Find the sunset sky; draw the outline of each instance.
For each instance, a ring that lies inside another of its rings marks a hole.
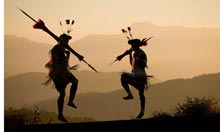
[[[60,24],[60,20],[63,24],[63,29],[66,31],[65,19],[75,20],[71,34],[73,38],[71,43],[84,37],[90,34],[121,34],[121,29],[129,26],[137,22],[148,22],[160,26],[171,26],[176,25],[193,28],[198,28],[202,27],[209,28],[220,28],[220,0],[4,0],[4,3],[1,3],[3,12],[1,12],[3,19],[0,24],[2,27],[3,34],[1,37],[5,35],[14,35],[19,37],[23,37],[36,42],[41,42],[54,45],[57,42],[47,34],[41,31],[32,28],[34,22],[18,10],[17,6],[22,9],[38,21],[39,18],[43,20],[48,28],[57,35],[63,34]],[[2,52],[1,59],[3,60],[4,52]],[[4,74],[2,74],[2,80],[4,80]],[[1,92],[3,98],[4,91]],[[4,51],[4,47],[0,48]],[[4,44],[0,45],[4,46]]]
[[[32,29],[34,22],[28,18],[17,9],[17,6],[31,15],[35,19],[41,18],[46,24],[48,28],[58,35],[62,33],[62,30],[59,24],[60,20],[64,25],[63,29],[67,29],[64,24],[66,19],[74,19],[75,21],[71,34],[73,37],[72,41],[77,40],[89,34],[95,33],[100,34],[119,34],[121,29],[122,28],[130,25],[136,22],[149,22],[161,26],[165,26],[178,25],[188,27],[220,27],[220,7],[219,9],[220,1],[218,0],[64,0],[45,0],[41,1],[33,0],[5,0],[4,7],[4,18],[5,28],[4,33],[7,35],[14,35],[28,38],[35,41],[47,43],[50,44],[55,42],[51,37],[47,36],[40,31]]]

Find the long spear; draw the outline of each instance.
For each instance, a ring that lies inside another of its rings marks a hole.
[[[19,10],[32,20],[37,23],[38,22],[24,11],[18,7],[17,7]]]
[[[66,45],[66,48],[72,53],[77,56],[79,56],[79,54],[75,51],[68,45]],[[82,61],[85,63],[93,70],[97,73],[99,72],[92,66],[83,59]]]
[[[109,64],[110,67],[114,62],[118,61],[117,60],[116,58],[114,61]]]
[[[84,62],[97,73],[98,73],[98,71],[88,63],[83,59],[82,61]]]
[[[37,23],[39,22],[37,21],[29,15],[24,11],[18,7],[17,7],[19,10],[32,20]],[[96,72],[98,73],[98,71],[88,63],[83,59],[82,61],[84,62],[91,68]],[[68,44],[68,48],[73,54],[74,52],[74,51]],[[72,20],[72,25],[74,23]]]

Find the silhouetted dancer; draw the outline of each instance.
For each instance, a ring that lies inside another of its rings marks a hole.
[[[144,46],[146,46],[149,39],[146,39],[146,38],[141,41],[140,39],[131,39],[132,37],[130,30],[130,27],[128,27],[130,37],[126,34],[127,32],[126,30],[122,29],[122,32],[125,33],[126,37],[130,40],[128,40],[128,44],[132,46],[131,47],[129,50],[127,50],[122,54],[118,56],[117,57],[115,61],[119,61],[124,57],[129,54],[129,58],[132,69],[131,68],[131,73],[123,72],[122,71],[121,80],[121,84],[127,93],[128,95],[122,98],[125,100],[129,100],[134,98],[130,90],[129,85],[131,85],[137,89],[139,93],[141,110],[140,111],[136,118],[141,118],[144,116],[145,108],[145,98],[144,94],[145,88],[148,88],[147,82],[147,78],[152,76],[147,76],[145,69],[147,66],[147,56],[144,51],[139,47]]]
[[[33,27],[37,29],[41,29],[47,33],[51,36],[58,42],[50,51],[51,59],[45,66],[45,67],[49,68],[49,75],[50,79],[52,79],[58,92],[59,92],[59,96],[57,101],[58,107],[58,119],[64,122],[68,122],[67,121],[63,115],[63,109],[65,94],[65,89],[68,84],[68,83],[72,83],[72,85],[70,89],[70,93],[69,100],[67,105],[73,107],[73,108],[77,108],[73,101],[75,97],[77,89],[78,84],[78,80],[69,70],[69,62],[70,52],[71,52],[81,61],[82,61],[84,57],[72,49],[68,44],[69,41],[72,37],[67,34],[63,33],[58,37],[47,28],[42,20],[39,20]],[[73,67],[71,68],[75,68],[77,67]]]
[[[67,26],[68,24],[67,34],[63,31],[63,34],[62,34],[58,37],[47,28],[42,20],[40,19],[37,21],[24,11],[18,7],[17,8],[35,23],[33,26],[36,29],[41,29],[47,33],[51,36],[56,40],[58,44],[53,47],[50,52],[51,54],[51,58],[49,62],[44,66],[49,69],[49,79],[42,84],[49,85],[52,79],[54,83],[56,88],[60,95],[57,101],[58,105],[58,119],[62,121],[67,122],[63,115],[63,106],[65,95],[65,89],[68,83],[72,83],[72,85],[70,89],[70,93],[69,100],[67,105],[73,107],[73,108],[77,108],[77,107],[73,102],[77,90],[78,82],[77,78],[68,70],[73,69],[77,69],[78,65],[73,66],[69,68],[69,62],[70,52],[74,54],[80,61],[82,61],[88,65],[91,69],[97,73],[99,72],[92,66],[87,62],[85,61],[83,56],[79,54],[68,45],[69,40],[72,38],[69,34],[72,30],[71,27],[74,23],[74,20],[70,21],[68,18],[66,21]],[[61,21],[60,23],[62,30],[63,30]]]

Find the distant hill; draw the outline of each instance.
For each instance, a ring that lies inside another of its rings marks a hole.
[[[23,74],[10,77],[5,80],[4,85],[5,85],[4,89],[4,93],[5,107],[13,106],[14,107],[20,107],[25,105],[29,105],[37,101],[42,101],[46,99],[48,99],[52,97],[56,97],[57,95],[56,90],[54,89],[52,89],[52,85],[49,86],[49,87],[42,85],[41,85],[47,78],[46,79],[47,74],[45,73],[25,73],[27,74]]]
[[[45,86],[41,84],[48,79],[46,78],[47,74],[45,73],[31,72],[29,73],[21,74],[14,76],[8,77],[5,81],[5,106],[20,106],[25,105],[32,104],[39,101],[43,101],[43,100],[58,96],[58,94],[56,90],[53,86],[53,81],[49,86]],[[73,71],[73,74],[77,77],[79,81],[77,93],[100,92],[108,92],[116,90],[122,88],[120,82],[120,73],[116,72],[101,72],[97,74],[97,73],[89,71]],[[156,79],[156,78],[151,80],[152,84],[160,82]],[[71,85],[70,83],[67,87],[66,92],[68,96],[69,94],[69,89]]]
[[[163,111],[169,112],[176,107],[178,103],[183,103],[187,96],[192,97],[215,97],[219,103],[220,95],[219,96],[220,88],[219,90],[220,82],[220,73],[216,73],[214,74],[201,75],[190,79],[176,79],[167,81],[153,85],[148,89],[150,90],[145,91],[146,99],[146,113],[144,118],[148,118],[151,117],[153,112],[162,110]],[[78,94],[76,98],[75,103],[78,105],[78,109],[72,109],[65,105],[64,111],[65,115],[72,117],[78,116],[85,117],[91,117],[97,120],[113,120],[130,119],[138,114],[139,110],[139,97],[137,91],[133,88],[131,88],[135,98],[136,99],[127,101],[123,100],[122,97],[126,95],[125,91],[121,89],[122,90],[117,90],[110,92],[98,92],[86,93]],[[52,98],[35,104],[40,108],[49,111],[57,112],[56,98]]]
[[[135,23],[131,25],[132,34],[136,38],[141,38],[154,36],[149,42],[147,47],[142,47],[143,50],[147,52],[149,68],[147,72],[154,75],[161,80],[166,80],[178,78],[190,78],[197,75],[219,72],[220,62],[219,63],[220,53],[219,51],[220,47],[220,28],[192,28],[177,26],[164,27],[145,22],[141,23]],[[108,72],[125,70],[130,72],[130,66],[128,62],[128,56],[119,62],[115,62],[112,66],[108,66],[115,58],[129,48],[126,38],[119,29],[119,34],[108,35],[98,34],[92,34],[74,42],[70,42],[71,47],[84,56],[86,61],[87,61],[99,71],[103,71]],[[45,72],[44,65],[48,60],[48,52],[52,47],[52,45],[33,42],[25,38],[21,38],[14,36],[5,35],[5,77],[28,72]],[[80,70],[91,70],[85,63],[81,62],[75,57],[71,55],[71,60],[70,64],[80,64]]]
[[[52,45],[40,43],[38,43],[31,41],[26,38],[23,38],[9,35],[5,35],[4,41],[5,39],[4,50],[5,54],[4,55],[4,68],[5,78],[9,77],[10,76],[17,75],[22,73],[31,72],[47,72],[47,68],[46,70],[44,66],[49,59],[48,51],[52,48]]]

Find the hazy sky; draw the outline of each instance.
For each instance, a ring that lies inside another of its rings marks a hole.
[[[5,35],[14,35],[22,37],[26,37],[31,40],[52,44],[56,43],[50,36],[43,32],[32,28],[33,22],[18,10],[17,6],[24,10],[36,19],[41,18],[46,24],[48,28],[59,36],[62,32],[59,22],[61,21],[64,23],[66,19],[74,19],[75,21],[71,34],[73,37],[72,41],[77,40],[89,34],[95,33],[100,34],[120,34],[122,28],[126,27],[136,22],[149,22],[161,26],[166,26],[177,25],[189,27],[215,27],[220,28],[220,0],[5,0],[3,5],[4,5],[4,12],[2,13],[4,18],[4,24],[0,23]]]
[[[75,21],[71,34],[73,38],[72,42],[92,33],[105,34],[119,34],[122,28],[126,27],[136,22],[149,22],[161,26],[180,25],[190,27],[220,27],[220,16],[219,14],[220,10],[219,6],[220,4],[220,0],[5,0],[4,7],[5,34],[15,35],[29,38],[29,39],[40,42],[50,43],[54,44],[55,41],[41,31],[35,30],[31,27],[34,23],[17,9],[17,6],[24,10],[36,19],[40,18],[44,20],[48,28],[58,35],[62,33],[62,30],[59,24],[60,21],[64,23],[66,19],[74,19]],[[63,29],[66,29],[65,25]]]

